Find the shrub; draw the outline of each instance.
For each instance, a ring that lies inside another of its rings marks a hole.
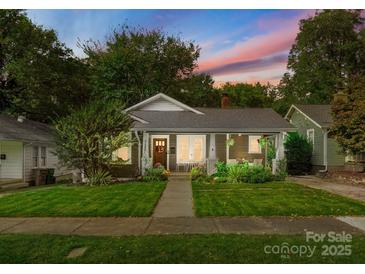
[[[62,118],[56,122],[55,127],[56,153],[62,164],[73,169],[77,168],[85,174],[86,178],[90,178],[101,170],[108,170],[110,165],[113,161],[113,152],[119,148],[128,145],[131,141],[128,133],[132,122],[129,116],[125,112],[122,104],[118,101],[111,101],[97,100],[83,106],[66,117]]]
[[[102,170],[94,170],[90,172],[86,182],[86,184],[91,186],[100,185],[106,185],[110,184],[112,180],[112,176],[111,175],[108,171]]]
[[[278,164],[275,176],[275,180],[282,181],[284,181],[288,175],[287,168],[287,163],[286,159],[283,159],[278,161]]]
[[[246,171],[246,170],[248,167],[247,165],[239,164],[235,164],[227,167],[228,170],[227,175],[228,178],[230,182],[234,183],[243,182]]]
[[[199,167],[193,167],[191,170],[190,175],[192,180],[196,180],[204,178],[207,176],[206,171],[203,167],[197,166]]]
[[[143,178],[144,181],[163,181],[167,180],[167,171],[161,166],[162,167],[152,168],[146,169],[146,174]]]
[[[266,167],[255,165],[244,169],[243,181],[249,183],[262,183],[266,182],[273,181],[274,177],[272,174],[271,169]]]
[[[222,161],[218,161],[216,164],[217,173],[216,171],[215,176],[219,177],[223,177],[227,176],[228,170],[226,163]]]
[[[305,137],[296,132],[291,132],[293,133],[289,133],[284,144],[285,148],[285,153],[287,161],[287,169],[289,174],[293,175],[297,175],[309,173],[311,169],[312,145]]]

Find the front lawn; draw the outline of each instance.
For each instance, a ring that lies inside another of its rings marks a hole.
[[[304,236],[262,235],[222,235],[214,234],[212,235],[182,235],[148,236],[100,237],[91,237],[44,235],[31,236],[27,235],[0,235],[0,263],[365,263],[365,236],[353,236],[351,243],[347,243],[350,247],[351,254],[344,254],[330,255],[325,253],[325,245],[335,245],[340,251],[342,243],[333,244],[326,241],[320,243],[306,242]],[[86,247],[86,252],[80,257],[70,259],[66,257],[73,248]],[[296,253],[298,246],[310,246],[313,251],[312,257],[308,251],[300,255]],[[293,247],[293,253],[281,253],[277,253],[277,247],[283,246]]]
[[[104,186],[80,186],[58,185],[19,192],[14,193],[0,198],[0,216],[25,217],[37,216],[41,217],[50,216],[70,216],[74,217],[103,216],[150,216],[165,187],[166,183],[162,182],[155,182],[151,183],[129,183]]]
[[[290,182],[274,182],[258,184],[237,183],[239,184],[219,183],[213,184],[192,182],[193,187],[194,207],[197,216],[307,216],[330,215],[336,216],[351,215],[365,215],[365,204],[361,202],[350,199],[324,191],[301,186]]]

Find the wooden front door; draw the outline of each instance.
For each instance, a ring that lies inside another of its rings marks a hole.
[[[153,141],[153,166],[155,166],[158,162],[166,168],[167,168],[167,139],[165,138],[154,138]]]

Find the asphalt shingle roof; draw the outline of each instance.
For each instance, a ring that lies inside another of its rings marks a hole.
[[[294,105],[313,120],[323,127],[329,127],[332,123],[333,122],[331,114],[331,106],[329,105]]]
[[[54,142],[53,132],[50,126],[46,124],[25,119],[23,122],[18,122],[16,118],[4,114],[0,114],[0,140],[17,140],[26,141],[49,142]]]
[[[134,129],[142,129],[154,131],[162,130],[169,131],[176,131],[187,132],[193,130],[197,132],[248,132],[252,131],[269,132],[277,132],[283,130],[290,130],[295,129],[284,118],[270,108],[251,108],[231,109],[209,108],[194,108],[205,114],[198,114],[188,111],[131,111],[131,114],[148,122],[148,123],[135,122]]]

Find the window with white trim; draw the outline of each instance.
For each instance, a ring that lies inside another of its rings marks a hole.
[[[314,136],[315,132],[314,134],[314,129],[307,129],[307,138],[312,145],[312,150],[314,147]]]
[[[131,163],[132,143],[131,142],[126,146],[121,147],[113,152],[112,156],[112,160],[115,161],[121,160],[125,162],[124,163],[128,164],[132,164]],[[131,140],[132,135],[129,132],[129,139]]]
[[[177,135],[177,149],[176,153],[177,157],[177,163],[202,162],[205,160],[206,152],[206,142],[205,135]]]
[[[261,137],[262,136],[249,136],[248,140],[249,144],[248,145],[249,151],[247,151],[251,154],[260,154],[261,152],[261,147],[259,142]]]
[[[47,156],[46,153],[46,147],[41,147],[40,159],[40,163],[42,167],[45,167],[46,165]]]
[[[39,147],[37,146],[33,146],[32,161],[33,167],[38,167],[39,165]]]

